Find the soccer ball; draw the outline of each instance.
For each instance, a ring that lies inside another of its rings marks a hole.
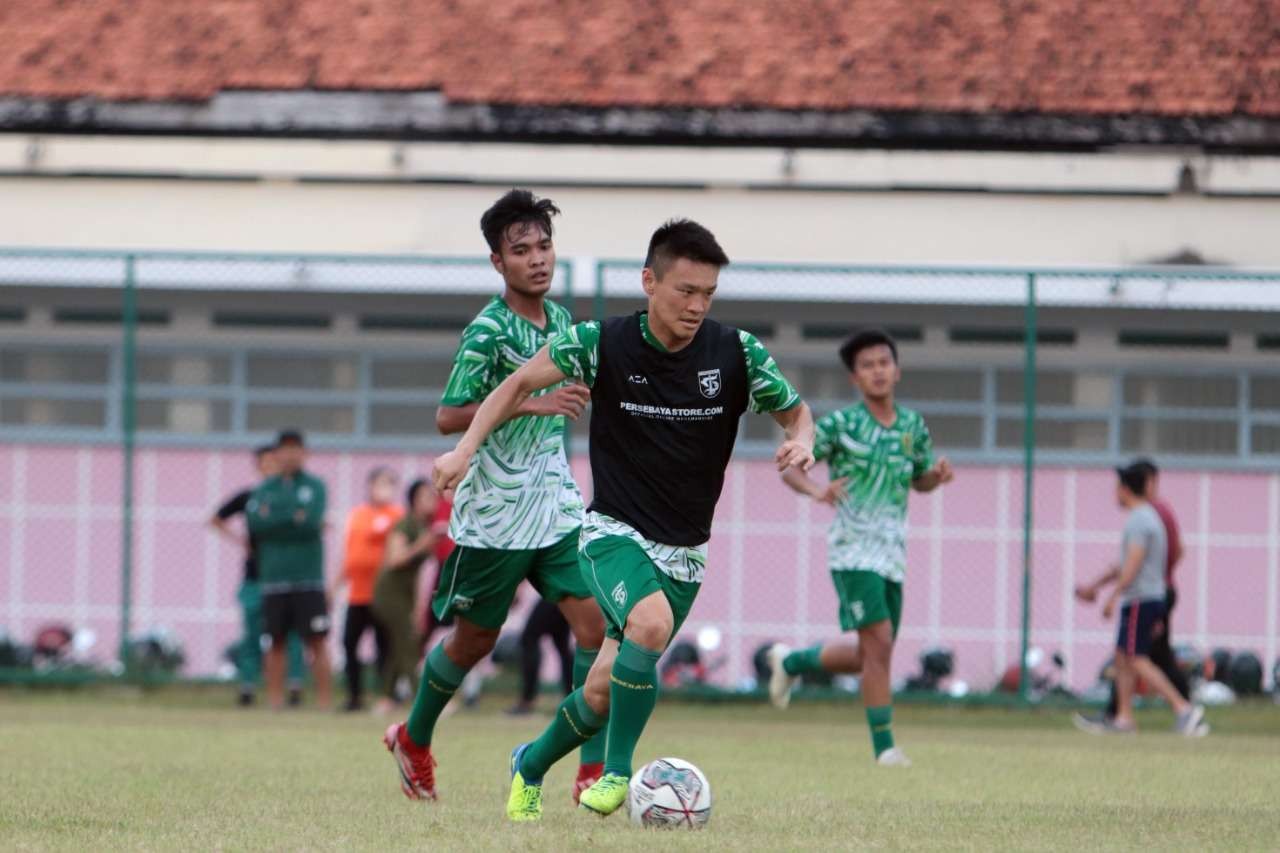
[[[660,758],[644,766],[630,780],[627,807],[632,823],[645,827],[666,828],[682,827],[696,829],[703,827],[710,817],[712,802],[710,785],[704,774],[693,764],[678,758]]]

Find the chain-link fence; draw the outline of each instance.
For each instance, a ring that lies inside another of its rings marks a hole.
[[[1076,691],[1092,685],[1113,644],[1113,627],[1073,598],[1073,588],[1115,560],[1121,523],[1109,467],[1134,454],[1154,455],[1166,468],[1160,488],[1181,518],[1187,554],[1176,576],[1181,596],[1174,633],[1204,654],[1219,645],[1275,662],[1280,604],[1280,369],[1273,363],[1280,341],[1263,320],[1244,332],[1232,316],[1275,316],[1274,276],[1183,271],[978,270],[734,265],[723,274],[715,315],[758,335],[819,415],[853,403],[853,391],[834,351],[857,325],[887,326],[903,347],[900,398],[928,422],[937,452],[954,460],[957,480],[934,493],[910,497],[907,581],[895,679],[916,675],[927,649],[949,651],[953,669],[943,688],[986,693],[1001,684],[1024,697],[1057,682]],[[209,528],[210,515],[226,498],[255,481],[250,449],[288,426],[305,430],[312,451],[309,467],[329,485],[326,572],[337,571],[346,514],[363,499],[368,471],[385,464],[406,480],[427,472],[431,456],[451,443],[436,434],[434,417],[461,328],[498,287],[485,259],[34,252],[0,252],[0,600],[6,677],[115,671],[147,649],[181,648],[183,676],[228,676],[245,632],[239,603],[243,554]],[[787,491],[768,461],[779,434],[770,418],[748,415],[717,515],[707,579],[684,633],[695,648],[701,628],[710,683],[729,690],[753,686],[757,649],[770,640],[804,643],[838,635],[837,603],[826,565],[830,509]],[[573,289],[573,264],[560,265],[555,292],[582,319],[640,308],[638,265],[602,260],[590,286]],[[25,654],[46,628],[65,628],[71,640],[33,666]],[[591,490],[581,423],[572,446],[581,485]]]

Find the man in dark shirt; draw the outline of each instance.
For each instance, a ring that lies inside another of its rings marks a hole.
[[[244,633],[236,650],[235,663],[240,681],[239,704],[246,707],[253,704],[262,673],[262,598],[259,586],[254,537],[246,529],[243,533],[232,526],[231,519],[244,513],[253,489],[243,489],[220,506],[209,521],[210,526],[229,542],[244,552],[244,577],[237,594],[242,611]],[[289,699],[291,705],[299,705],[304,667],[303,650],[300,638],[296,634],[289,637],[288,650]],[[273,445],[263,445],[254,450],[254,462],[261,481],[278,474]]]

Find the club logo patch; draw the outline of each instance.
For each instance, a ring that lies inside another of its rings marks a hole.
[[[909,433],[902,434],[901,441],[903,452],[907,455],[911,455],[913,451],[913,436]]]
[[[613,599],[619,607],[625,606],[627,599],[627,591],[624,582],[620,581],[612,591],[612,597]]]
[[[466,611],[470,610],[474,603],[473,598],[459,595],[455,595],[452,600],[453,608],[459,611]]]
[[[707,398],[714,398],[720,393],[721,387],[721,374],[719,368],[715,369],[699,371],[698,376],[699,387],[703,396]]]

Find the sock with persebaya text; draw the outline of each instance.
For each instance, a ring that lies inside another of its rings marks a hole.
[[[444,641],[440,642],[428,655],[424,664],[418,692],[406,726],[409,739],[420,746],[430,745],[435,724],[444,708],[462,682],[468,670],[454,663],[444,651]]]
[[[539,737],[531,743],[521,756],[519,771],[526,784],[538,785],[551,765],[577,748],[585,744],[604,729],[606,718],[597,714],[587,705],[581,687],[565,698],[557,709],[552,721]]]
[[[632,760],[636,746],[656,704],[657,698],[657,664],[662,652],[649,650],[624,639],[620,647],[611,672],[610,687],[610,708],[604,773],[630,777],[632,770]]]
[[[792,652],[783,659],[783,669],[790,676],[823,671],[820,659],[823,646],[819,643],[809,647]]]
[[[871,735],[873,750],[877,758],[884,752],[894,747],[894,740],[892,732],[892,705],[866,707],[866,716]]]
[[[587,649],[577,648],[574,653],[573,670],[573,686],[576,690],[581,689],[598,654],[598,649]],[[601,730],[581,746],[580,760],[581,764],[598,764],[604,762],[606,734],[602,725]]]

